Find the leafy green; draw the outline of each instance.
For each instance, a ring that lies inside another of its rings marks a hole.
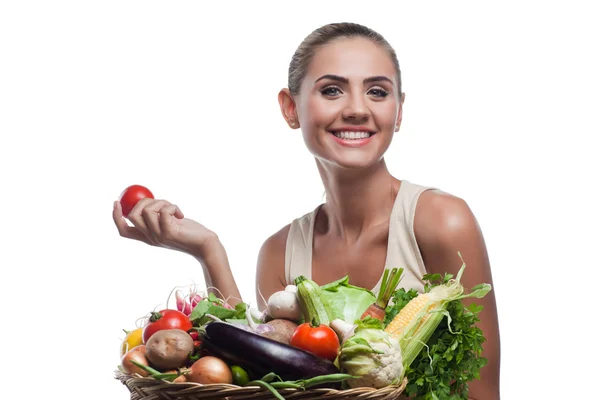
[[[369,290],[352,285],[350,285],[348,276],[320,287],[323,295],[327,300],[334,318],[338,318],[352,324],[361,317],[368,307],[376,301],[375,295]]]
[[[378,329],[383,330],[384,326],[382,321],[376,318],[374,318],[370,316],[367,316],[361,320],[355,321],[356,325],[355,332],[362,329]]]
[[[457,400],[468,398],[468,382],[479,378],[480,369],[487,364],[487,359],[481,356],[482,346],[485,339],[481,330],[475,325],[479,320],[478,315],[484,307],[474,303],[466,307],[460,300],[449,301],[446,314],[421,352],[407,370],[408,384],[403,394],[411,399],[424,399]],[[418,292],[411,290],[398,289],[392,299],[393,305],[386,309],[385,325],[413,298],[417,296]],[[423,276],[426,282],[424,291],[429,292],[434,286],[448,282],[452,278],[452,274],[433,274]],[[486,292],[490,289],[483,285],[478,285],[472,289],[471,293],[481,290]]]
[[[212,320],[207,315],[209,314],[222,320],[241,319],[246,319],[245,315],[248,305],[242,302],[239,303],[232,309],[225,307],[222,300],[218,298],[212,293],[210,293],[207,298],[204,299],[195,306],[190,315],[190,320],[194,326],[201,326]]]

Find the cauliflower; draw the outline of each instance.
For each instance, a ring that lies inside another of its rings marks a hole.
[[[399,382],[403,376],[403,367],[400,344],[381,328],[359,325],[354,334],[345,341],[336,360],[341,371],[359,377],[347,381],[348,386],[352,388],[363,387],[381,388]]]

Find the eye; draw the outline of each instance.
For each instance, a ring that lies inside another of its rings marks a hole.
[[[322,94],[329,97],[333,97],[337,95],[341,94],[341,89],[335,86],[329,86],[320,90],[321,94]]]
[[[373,87],[375,88],[371,88],[368,92],[368,94],[375,96],[375,97],[384,98],[389,94],[388,91],[380,87]]]

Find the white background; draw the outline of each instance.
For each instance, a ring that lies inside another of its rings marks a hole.
[[[255,2],[226,2],[218,6],[198,2],[110,1],[4,1],[0,7],[0,164],[1,190],[0,292],[3,308],[0,355],[4,389],[12,386],[28,399],[37,391],[54,393],[61,398],[128,399],[127,388],[113,378],[123,329],[134,329],[137,319],[164,302],[173,286],[204,282],[200,267],[190,256],[119,238],[111,218],[112,203],[125,187],[134,183],[146,185],[159,197],[177,203],[186,214],[219,233],[245,300],[254,302],[254,276],[258,249],[267,236],[322,202],[323,189],[314,164],[297,131],[288,130],[280,114],[276,93],[287,84],[287,64],[300,41],[316,27],[334,21],[360,22],[382,33],[398,51],[406,97],[403,125],[385,159],[396,177],[446,190],[465,199],[478,217],[488,245],[499,311],[502,342],[502,398],[588,398],[598,371],[594,323],[597,258],[598,223],[596,176],[599,99],[598,24],[590,2],[373,2],[360,1],[274,2],[269,7]]]

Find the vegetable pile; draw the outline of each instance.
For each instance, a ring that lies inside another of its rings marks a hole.
[[[185,296],[179,289],[175,293],[176,307],[149,313],[141,326],[127,333],[120,346],[121,363],[119,368],[123,373],[173,382],[217,383],[244,386],[259,386],[271,392],[275,398],[284,399],[278,389],[291,388],[300,390],[322,387],[341,389],[367,387],[379,389],[391,385],[400,385],[405,378],[409,381],[402,394],[411,399],[467,399],[469,382],[479,377],[479,371],[488,361],[481,356],[484,337],[477,325],[479,312],[483,309],[478,305],[464,306],[461,300],[467,297],[481,298],[491,290],[490,284],[479,284],[467,293],[459,281],[466,266],[464,262],[455,279],[451,274],[424,275],[424,293],[398,288],[403,269],[395,268],[385,271],[379,294],[351,285],[347,277],[321,286],[303,276],[297,277],[291,285],[269,297],[266,309],[262,312],[243,302],[233,305],[215,295],[194,291]]]

